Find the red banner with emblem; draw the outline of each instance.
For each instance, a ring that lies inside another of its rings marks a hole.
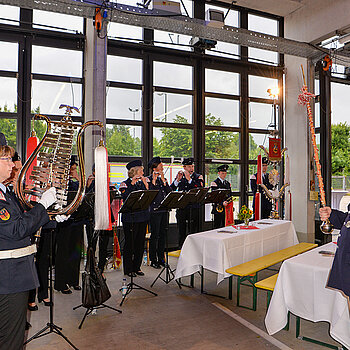
[[[281,152],[281,139],[279,138],[274,138],[270,137],[269,140],[269,160],[272,161],[281,161],[282,157]]]
[[[233,201],[231,201],[225,208],[225,226],[233,225],[234,223],[233,206]]]

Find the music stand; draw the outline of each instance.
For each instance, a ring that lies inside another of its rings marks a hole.
[[[176,192],[170,192],[163,200],[158,208],[154,210],[166,210],[168,214],[172,209],[183,209],[193,201],[196,193]],[[168,251],[169,250],[168,243],[168,233],[169,221],[168,219],[166,230],[166,237],[165,235],[166,243],[166,260],[165,265],[151,285],[151,288],[159,278],[168,285],[175,277],[174,270],[172,270],[169,264]],[[181,285],[178,280],[174,281],[177,283],[181,290]],[[165,280],[161,275],[165,270]]]
[[[53,285],[52,287],[53,277],[52,273],[53,267],[53,238],[53,234],[57,226],[57,222],[53,219],[48,225],[50,229],[50,239],[49,262],[49,284],[50,306],[49,321],[45,327],[40,330],[31,337],[25,341],[23,345],[27,344],[33,340],[49,334],[54,333],[60,336],[70,345],[76,350],[78,350],[78,348],[72,344],[70,340],[61,332],[62,328],[56,325],[53,320]]]
[[[135,191],[130,193],[126,200],[123,204],[118,213],[130,213],[132,218],[131,223],[131,244],[132,252],[134,252],[134,240],[133,233],[134,217],[135,213],[148,209],[152,202],[153,202],[159,191],[157,190],[141,190]],[[157,296],[157,294],[133,282],[133,273],[131,273],[131,279],[127,286],[127,290],[121,301],[120,305],[121,307],[127,295],[131,293],[135,289],[140,289]],[[135,259],[132,257],[132,261]]]
[[[230,192],[230,190],[228,189],[218,189],[207,193],[207,194],[204,199],[204,204],[211,203],[211,204],[215,204],[223,202],[227,197],[227,196]],[[213,219],[214,212],[212,215],[212,228],[214,228],[214,217]]]
[[[198,188],[194,188],[188,191],[188,194],[194,194],[194,196],[192,200],[189,204],[203,204],[205,197],[209,190],[209,188],[200,187]],[[194,208],[189,208],[190,210],[190,225],[189,225],[191,228],[192,216],[192,209]],[[190,232],[190,227],[189,229],[189,234],[196,233],[194,232]],[[197,228],[200,230],[200,227]]]

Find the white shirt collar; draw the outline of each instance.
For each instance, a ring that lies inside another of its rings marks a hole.
[[[0,188],[5,194],[6,192],[6,186],[4,184],[0,183]]]

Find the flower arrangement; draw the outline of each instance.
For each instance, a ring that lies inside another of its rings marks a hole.
[[[253,215],[253,211],[249,209],[246,205],[243,205],[240,210],[238,214],[238,219],[244,221],[244,222],[247,226],[249,222],[249,220],[252,216]]]

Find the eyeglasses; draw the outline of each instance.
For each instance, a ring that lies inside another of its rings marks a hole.
[[[4,160],[10,163],[11,161],[12,163],[12,157],[0,157],[0,160]]]

